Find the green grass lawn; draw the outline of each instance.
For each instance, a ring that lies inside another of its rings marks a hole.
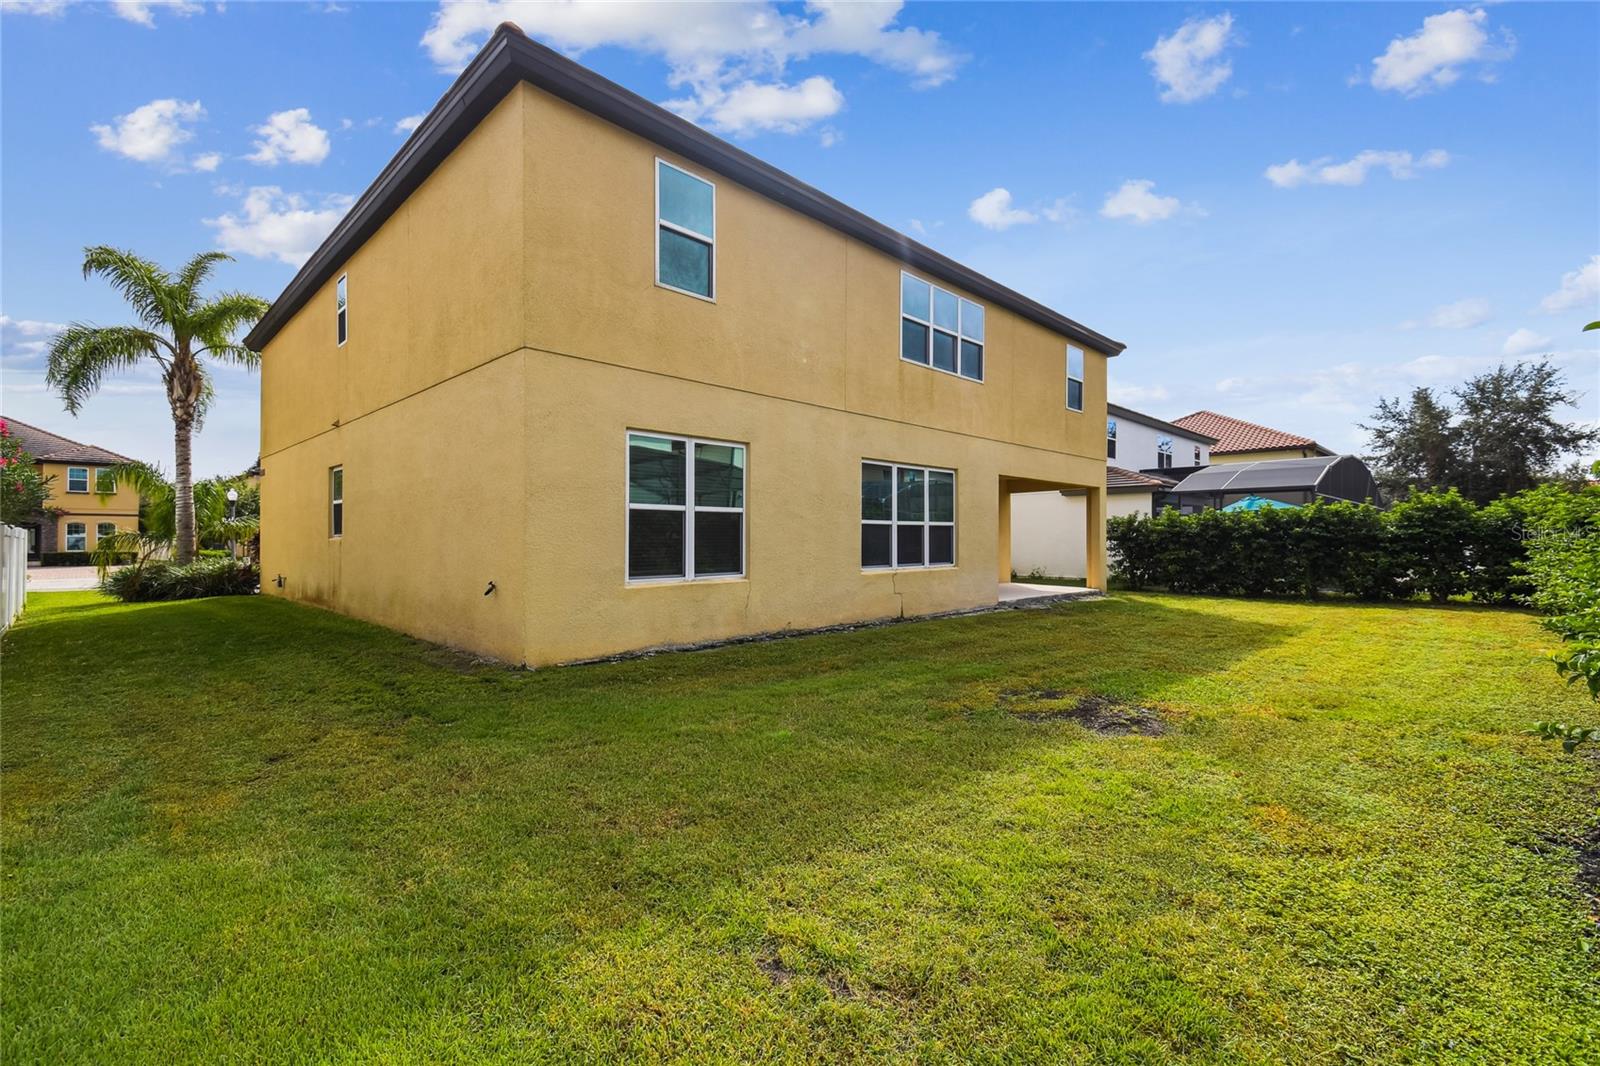
[[[89,593],[37,595],[4,644],[1,805],[4,1062],[803,1060],[1105,1062],[1600,1062],[1600,945],[1568,841],[1595,825],[1600,762],[1518,734],[1536,718],[1600,719],[1539,657],[1550,642],[1531,616],[1507,611],[1253,602],[1141,595],[536,673],[485,665],[334,615],[262,597],[123,607]],[[1071,721],[1019,719],[1001,693],[1040,688],[1138,698],[1169,710],[1165,736],[1100,736]]]

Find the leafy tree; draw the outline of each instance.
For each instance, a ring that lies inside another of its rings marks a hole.
[[[259,366],[259,354],[232,340],[238,331],[263,316],[269,304],[256,296],[230,291],[205,299],[198,292],[217,264],[232,258],[220,252],[202,252],[188,261],[175,277],[151,261],[124,250],[98,245],[85,250],[83,274],[104,276],[133,308],[139,325],[103,327],[72,323],[54,339],[49,352],[46,380],[60,395],[68,411],[76,414],[109,374],[128,369],[148,360],[159,365],[174,425],[175,509],[172,545],[179,564],[191,561],[196,549],[196,502],[191,470],[192,433],[200,426],[213,392],[209,372],[201,357],[253,369]]]
[[[0,418],[0,522],[13,525],[29,518],[42,509],[49,494],[49,483],[55,479],[41,475],[33,457],[24,450],[19,438],[11,433],[5,420]]]
[[[1452,484],[1458,473],[1458,432],[1452,424],[1452,410],[1440,403],[1431,388],[1419,387],[1414,390],[1408,403],[1381,397],[1371,425],[1361,425],[1372,437],[1374,474],[1381,486],[1393,496],[1402,495],[1411,487],[1433,490],[1445,489]]]
[[[120,558],[132,554],[135,566],[141,568],[152,559],[176,553],[179,494],[175,484],[164,477],[158,469],[135,461],[112,468],[117,482],[141,494],[140,529],[98,539],[91,558],[103,572]],[[232,479],[213,478],[194,483],[190,496],[192,513],[199,540],[204,543],[218,544],[250,541],[259,530],[259,513],[241,514],[236,507],[230,519],[226,494],[229,487],[240,488],[242,498],[245,487]]]

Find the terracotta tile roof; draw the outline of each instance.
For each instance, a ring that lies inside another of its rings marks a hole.
[[[1174,425],[1216,438],[1217,443],[1211,447],[1212,454],[1221,454],[1291,448],[1313,448],[1324,454],[1330,454],[1312,439],[1205,410],[1172,420]]]
[[[134,461],[127,457],[99,447],[78,442],[8,417],[6,422],[10,433],[19,439],[25,451],[36,460],[43,461],[112,465]]]
[[[1125,490],[1163,490],[1177,485],[1177,480],[1143,473],[1108,465],[1107,470],[1107,491]]]

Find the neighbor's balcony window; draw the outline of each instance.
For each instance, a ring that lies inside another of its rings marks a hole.
[[[629,581],[676,581],[743,576],[746,448],[739,444],[657,434],[630,432],[627,437],[628,451],[627,577]]]
[[[657,159],[657,285],[710,300],[714,296],[715,185],[673,165]]]
[[[67,491],[74,493],[89,493],[89,467],[69,467],[67,475]]]
[[[1084,408],[1084,351],[1074,346],[1068,346],[1066,354],[1066,409],[1081,412]]]
[[[984,379],[984,307],[907,273],[902,273],[901,359],[977,381]]]
[[[87,528],[85,523],[79,522],[70,522],[66,524],[65,543],[65,550],[71,552],[82,552],[88,550]]]
[[[863,569],[906,568],[954,565],[955,552],[955,475],[953,471],[864,461],[861,480],[862,562]]]
[[[1107,458],[1116,458],[1117,452],[1117,422],[1113,419],[1108,419],[1107,426]]]
[[[1157,468],[1166,469],[1173,467],[1173,452],[1174,446],[1172,438],[1163,436],[1158,438],[1157,447]]]

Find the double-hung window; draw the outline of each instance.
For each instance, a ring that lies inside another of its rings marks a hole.
[[[89,493],[90,475],[88,467],[68,467],[67,476],[67,491],[73,493]]]
[[[1083,406],[1084,380],[1084,351],[1074,346],[1068,346],[1066,354],[1066,409],[1082,412]]]
[[[1114,459],[1117,455],[1117,422],[1113,419],[1108,419],[1107,426],[1107,457]]]
[[[330,493],[330,537],[335,538],[342,537],[343,527],[343,470],[341,465],[330,468],[330,479],[329,483]]]
[[[656,230],[657,285],[710,300],[714,298],[715,188],[713,184],[658,158],[656,162],[657,225]]]
[[[95,472],[95,490],[98,494],[107,495],[115,494],[118,489],[113,469],[97,468]]]
[[[981,382],[984,376],[984,307],[907,273],[902,273],[901,359]]]
[[[862,562],[863,569],[924,567],[954,565],[955,555],[955,475],[953,471],[868,461],[863,463],[861,480]]]
[[[1170,437],[1162,436],[1157,440],[1157,468],[1166,469],[1173,467],[1173,441]]]
[[[627,573],[628,581],[681,581],[702,578],[736,577],[744,575],[744,531],[746,452],[744,445],[651,433],[628,432]]]
[[[336,284],[336,323],[337,345],[342,346],[346,343],[348,335],[348,310],[347,287],[347,275],[341,275]]]
[[[71,552],[83,552],[88,550],[87,525],[82,522],[67,522],[65,529],[65,550]]]

